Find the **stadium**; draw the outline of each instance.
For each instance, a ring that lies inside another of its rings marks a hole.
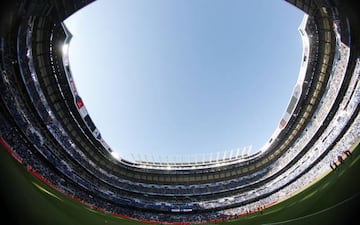
[[[360,49],[358,9],[349,1],[331,0],[285,0],[290,4],[302,10],[305,14],[300,30],[304,48],[299,77],[290,101],[276,131],[262,150],[253,154],[237,154],[188,162],[132,161],[113,157],[113,151],[94,123],[77,91],[71,72],[68,58],[62,51],[62,47],[71,41],[71,34],[63,23],[65,19],[93,1],[89,0],[32,1],[28,0],[15,0],[1,7],[0,81],[1,101],[0,114],[1,204],[2,220],[9,224],[231,224],[355,224],[360,220],[355,210],[359,205],[360,186],[357,178],[360,167],[359,159],[360,125],[359,109],[360,95]]]

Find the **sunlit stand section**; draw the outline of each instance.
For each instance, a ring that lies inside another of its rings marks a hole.
[[[251,156],[252,146],[250,145],[242,148],[227,150],[222,152],[208,153],[197,154],[183,155],[162,156],[158,155],[145,155],[136,154],[138,155],[131,154],[132,160],[141,166],[146,167],[158,167],[167,169],[182,168],[186,169],[193,168],[216,166],[223,165],[235,162],[239,162],[239,160],[243,160],[247,159]]]
[[[308,65],[310,50],[310,46],[309,37],[306,31],[306,26],[309,16],[305,13],[303,19],[298,29],[301,36],[302,44],[303,48],[300,69],[297,81],[287,107],[280,120],[278,126],[263,147],[260,148],[259,152],[265,152],[271,145],[274,140],[276,140],[281,131],[285,128],[289,121],[292,116],[296,117],[297,115],[293,113],[299,101],[300,96],[301,96],[305,78],[306,73]]]

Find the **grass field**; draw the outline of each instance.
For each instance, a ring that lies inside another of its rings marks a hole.
[[[42,182],[30,173],[9,154],[2,146],[0,152],[0,201],[1,207],[0,212],[3,214],[1,218],[1,224],[18,225],[100,225],[104,224],[111,225],[133,225],[146,224],[140,222],[114,216],[94,210],[71,199],[48,186]],[[360,224],[360,213],[359,209],[360,203],[360,152],[358,143],[353,151],[352,156],[347,158],[337,169],[331,172],[305,190],[280,203],[265,209],[263,214],[256,213],[241,217],[235,220],[215,224],[268,225],[337,225]]]

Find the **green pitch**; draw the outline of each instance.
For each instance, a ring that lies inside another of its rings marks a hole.
[[[0,219],[1,224],[8,225],[118,225],[139,225],[144,223],[110,215],[99,211],[94,210],[73,200],[44,184],[31,174],[26,171],[24,167],[11,157],[6,150],[1,147],[0,152],[0,202],[1,206],[0,210],[3,215]],[[265,209],[262,214],[256,213],[238,218],[238,219],[215,224],[269,225],[337,225],[360,224],[360,211],[357,212],[360,202],[360,158],[359,143],[353,149],[353,155],[349,157],[335,170],[331,172],[305,190],[278,204]]]

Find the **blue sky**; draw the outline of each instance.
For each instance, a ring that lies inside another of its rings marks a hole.
[[[258,151],[268,140],[276,128],[287,106],[299,73],[302,51],[302,43],[298,29],[304,14],[299,10],[283,0],[256,0],[250,1],[226,0],[97,0],[67,19],[65,23],[73,35],[69,50],[70,66],[79,94],[83,99],[87,109],[106,142],[122,157],[131,160],[132,156],[146,155],[151,158],[180,156],[222,152],[252,145],[252,151]]]

